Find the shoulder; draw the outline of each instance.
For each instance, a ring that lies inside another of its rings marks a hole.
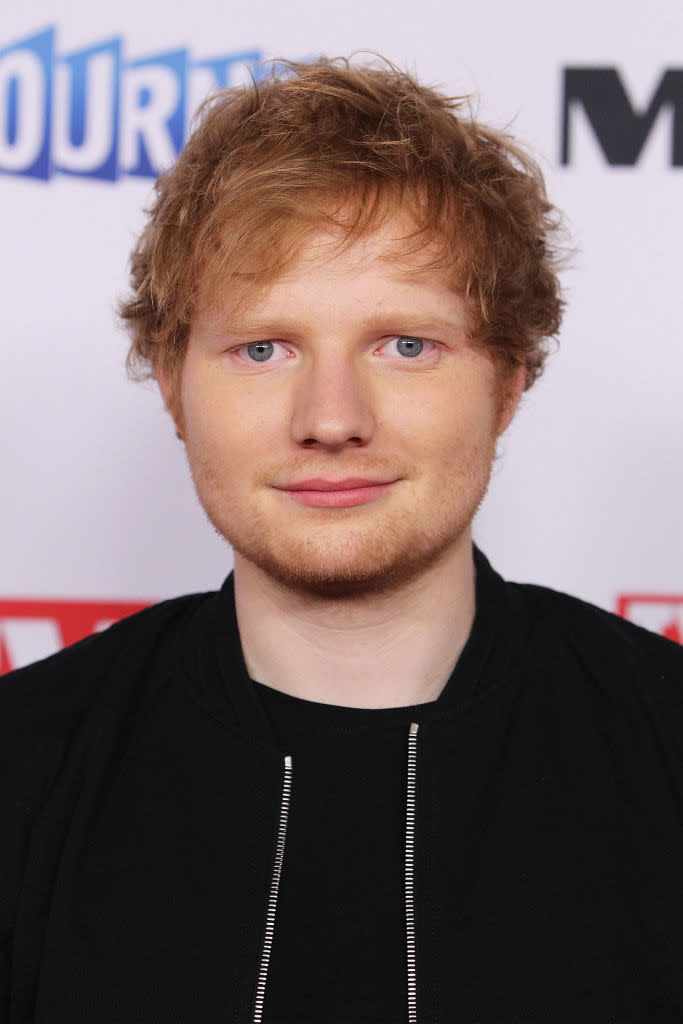
[[[199,607],[214,596],[210,593],[189,595],[162,602],[119,621],[101,633],[95,634],[45,659],[0,677],[0,745],[4,733],[13,732],[25,722],[34,733],[43,722],[53,732],[57,722],[81,714],[103,697],[111,687],[125,687],[126,681],[138,679],[144,666],[149,668],[165,658],[178,642]]]
[[[527,584],[507,584],[520,593],[529,610],[534,627],[535,647],[546,663],[553,665],[558,672],[577,670],[596,684],[621,692],[637,690],[647,691],[649,695],[673,703],[683,715],[683,646],[578,598],[544,587]]]
[[[507,585],[521,591],[536,616],[575,643],[597,645],[607,653],[636,655],[673,660],[673,664],[683,668],[683,646],[635,624],[621,617],[571,595],[542,586],[512,583]]]
[[[37,815],[60,778],[68,778],[88,754],[98,749],[105,733],[129,720],[131,710],[179,675],[183,640],[199,609],[211,600],[212,594],[182,597],[155,605],[118,622],[101,633],[89,637],[48,658],[0,677],[0,815],[6,835],[20,843],[27,823]]]
[[[200,609],[211,605],[212,594],[180,597],[146,609],[44,660],[0,677],[0,812],[4,843],[0,845],[0,934],[3,930],[2,907],[12,906],[20,883],[19,879],[27,854],[30,830],[50,801],[54,799],[58,821],[68,822],[80,788],[100,754],[128,730],[137,706],[173,689],[173,680],[182,679],[181,655],[187,631],[200,615]]]

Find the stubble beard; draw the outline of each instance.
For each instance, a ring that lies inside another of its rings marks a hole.
[[[396,524],[383,524],[380,531],[371,527],[350,529],[346,535],[327,544],[323,533],[334,524],[318,525],[309,537],[288,539],[286,543],[276,543],[264,536],[260,541],[254,536],[244,539],[233,531],[219,530],[239,554],[284,588],[315,597],[335,599],[384,593],[398,589],[427,570],[453,542],[452,536],[437,543],[422,532],[401,530]]]
[[[215,480],[204,478],[201,472],[193,473],[198,496],[213,527],[240,556],[282,587],[302,595],[326,599],[351,599],[396,591],[429,571],[462,541],[487,491],[495,452],[495,442],[488,459],[474,458],[433,500],[429,509],[378,511],[373,517],[371,508],[311,510],[310,528],[298,523],[292,529],[271,513],[256,509],[247,518],[232,513],[230,501],[226,502]]]

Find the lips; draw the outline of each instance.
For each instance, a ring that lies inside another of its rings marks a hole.
[[[322,478],[313,478],[297,482],[284,485],[281,489],[291,491],[340,491],[368,487],[378,486],[394,481],[386,481],[370,479],[358,477],[349,477],[337,481],[333,481]]]
[[[314,478],[288,483],[276,489],[295,502],[313,507],[334,508],[358,506],[374,500],[384,495],[393,487],[397,480],[384,481],[358,477],[351,477],[338,480],[330,480],[323,478]]]

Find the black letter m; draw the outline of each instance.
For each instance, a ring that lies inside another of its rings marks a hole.
[[[563,164],[570,163],[570,104],[581,103],[609,164],[615,166],[635,166],[660,109],[667,104],[673,107],[672,166],[683,166],[683,70],[671,69],[664,72],[649,106],[641,114],[634,109],[616,68],[564,68],[563,130],[561,159]]]

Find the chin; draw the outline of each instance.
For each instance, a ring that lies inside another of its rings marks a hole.
[[[427,543],[425,537],[406,539],[400,544],[392,544],[385,534],[382,542],[346,544],[342,550],[332,551],[332,545],[316,544],[306,540],[290,544],[283,550],[267,545],[241,544],[238,538],[228,538],[236,552],[271,579],[287,589],[319,598],[347,599],[397,590],[419,577],[433,566],[456,544],[463,532],[458,530],[458,536],[445,538],[437,542]]]

